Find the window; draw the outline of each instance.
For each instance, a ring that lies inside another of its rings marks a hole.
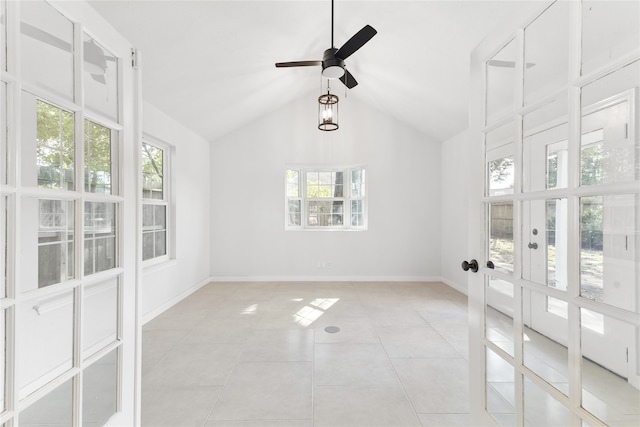
[[[166,259],[168,254],[168,235],[167,231],[169,198],[168,197],[168,182],[166,174],[168,170],[168,149],[160,144],[143,141],[142,146],[142,176],[143,220],[142,234],[143,242],[143,261],[155,259],[160,260]]]
[[[286,169],[286,212],[285,225],[286,229],[366,229],[367,223],[366,210],[365,183],[366,170],[362,167],[340,169],[336,168],[316,169],[292,168]]]

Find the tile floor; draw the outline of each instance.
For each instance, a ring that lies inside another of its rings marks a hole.
[[[210,283],[143,327],[143,366],[142,425],[148,427],[173,426],[258,426],[262,427],[349,426],[469,426],[467,347],[467,297],[442,283],[333,282],[305,283],[235,283]],[[338,333],[325,332],[327,326],[339,326]]]

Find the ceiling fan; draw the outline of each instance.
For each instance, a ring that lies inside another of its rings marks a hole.
[[[331,5],[331,48],[325,50],[323,56],[322,60],[283,62],[274,64],[277,68],[286,67],[315,66],[322,66],[322,76],[331,79],[337,78],[349,89],[355,87],[358,83],[345,67],[345,60],[358,50],[374,36],[378,33],[372,26],[366,25],[338,49],[334,45],[334,15],[333,11],[334,1],[332,0]]]
[[[108,68],[107,61],[115,62],[116,58],[105,54],[104,50],[91,38],[90,40],[85,40],[83,44],[84,62],[85,70],[91,75],[92,79],[102,84],[106,84],[106,80],[105,76]],[[68,52],[72,52],[72,44],[44,31],[37,27],[22,21],[20,27],[20,32],[26,36],[30,37],[44,43]]]

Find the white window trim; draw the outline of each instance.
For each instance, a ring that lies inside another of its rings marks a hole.
[[[142,213],[143,205],[162,205],[166,207],[165,214],[165,245],[166,251],[165,255],[152,258],[146,260],[142,260],[142,265],[143,269],[153,267],[170,262],[175,259],[174,246],[175,226],[173,210],[173,198],[172,194],[173,180],[173,174],[172,161],[175,154],[174,146],[155,137],[144,133],[138,149],[142,150],[142,143],[154,146],[163,150],[163,199],[150,199],[142,197],[142,163],[140,167],[141,184],[139,189],[141,200],[140,210]],[[141,226],[140,235],[141,239],[143,231]]]
[[[367,165],[358,164],[360,165],[338,166],[311,166],[289,165],[285,165],[284,188],[285,192],[284,203],[284,226],[286,231],[305,231],[320,232],[343,231],[366,231],[368,228],[368,180]],[[343,197],[333,198],[307,198],[306,175],[309,172],[337,172],[340,171],[344,173],[343,189]],[[328,201],[330,200],[339,200],[344,201],[343,208],[343,224],[332,226],[311,226],[307,224],[309,201]],[[351,196],[351,188],[352,172],[356,170],[361,170],[365,171],[365,177],[364,196],[358,197]],[[362,200],[363,206],[364,224],[361,226],[351,226],[351,201]],[[299,197],[289,197],[287,193],[287,170],[294,170],[298,172],[298,179]],[[301,204],[301,212],[300,225],[289,225],[289,200],[300,200]]]

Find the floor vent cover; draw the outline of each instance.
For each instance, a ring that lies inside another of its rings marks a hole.
[[[326,333],[336,333],[340,331],[340,328],[336,326],[329,326],[324,329]]]

